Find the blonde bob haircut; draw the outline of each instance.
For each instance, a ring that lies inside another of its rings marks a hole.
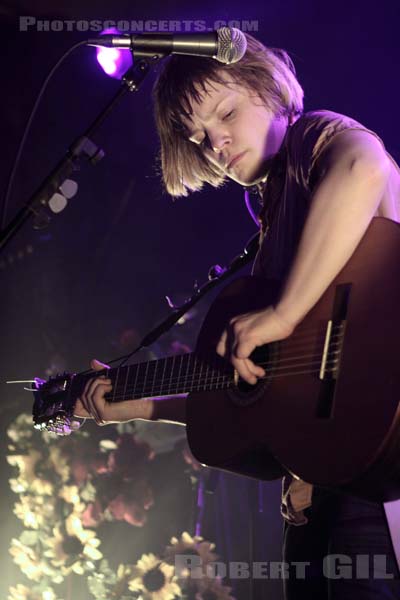
[[[226,65],[219,63],[211,58],[174,55],[165,60],[153,88],[153,96],[155,119],[161,145],[160,154],[162,175],[166,191],[174,197],[187,196],[189,192],[199,191],[206,182],[215,187],[222,186],[226,176],[205,158],[200,147],[189,140],[188,132],[182,120],[183,116],[190,118],[191,112],[190,100],[201,102],[202,92],[206,93],[206,82],[226,83],[221,74],[228,75],[230,80],[245,87],[259,95],[266,108],[275,114],[299,115],[303,110],[303,90],[297,79],[293,62],[284,50],[266,47],[252,36],[246,33],[247,49],[243,58],[237,63]]]

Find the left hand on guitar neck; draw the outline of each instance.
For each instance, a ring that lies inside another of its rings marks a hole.
[[[259,377],[263,377],[265,373],[264,369],[253,362],[249,357],[255,348],[262,345],[287,338],[291,335],[295,326],[285,320],[276,307],[271,306],[265,309],[240,315],[231,319],[229,325],[223,332],[216,349],[218,354],[230,361],[241,377],[249,384],[256,384]]]
[[[152,401],[147,399],[129,400],[112,403],[107,401],[104,395],[112,390],[111,380],[103,376],[90,378],[87,382],[80,398],[77,399],[74,409],[74,415],[83,418],[93,418],[98,425],[106,425],[112,423],[126,422],[136,418],[151,419],[152,414],[154,409]],[[109,366],[94,359],[91,362],[91,368],[95,371],[102,371]]]

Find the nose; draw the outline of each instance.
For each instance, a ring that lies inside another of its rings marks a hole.
[[[213,152],[217,154],[221,154],[226,146],[230,144],[230,137],[227,131],[215,131],[213,132],[208,132],[209,141],[212,148]]]

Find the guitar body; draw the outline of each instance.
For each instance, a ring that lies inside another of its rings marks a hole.
[[[288,339],[268,346],[266,366],[267,377],[255,386],[238,385],[226,390],[190,394],[187,402],[188,438],[193,453],[201,463],[265,480],[275,479],[288,472],[311,483],[348,492],[376,501],[394,500],[400,497],[400,433],[399,429],[400,365],[400,225],[384,218],[375,218],[350,260],[319,301]],[[197,352],[202,355],[215,355],[215,346],[225,326],[233,316],[265,307],[278,301],[278,283],[249,276],[235,281],[222,291],[210,309],[200,333]]]

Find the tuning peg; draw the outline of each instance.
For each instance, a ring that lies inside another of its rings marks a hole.
[[[208,278],[209,280],[213,280],[219,278],[222,274],[226,272],[227,269],[217,264],[210,268],[208,274]]]

